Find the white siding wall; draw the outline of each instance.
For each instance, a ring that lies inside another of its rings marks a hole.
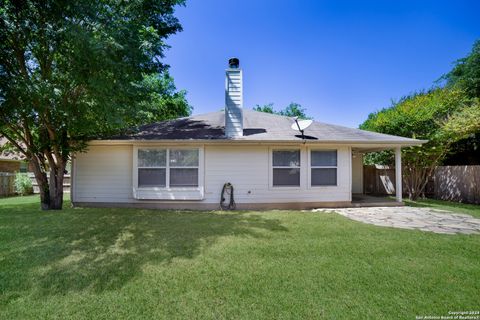
[[[73,201],[80,202],[129,202],[133,201],[132,190],[132,146],[90,146],[87,153],[78,153],[74,162],[73,195]]]
[[[235,202],[240,203],[267,203],[351,201],[351,153],[349,147],[338,147],[338,161],[337,186],[319,187],[309,187],[308,148],[304,146],[300,147],[301,151],[301,186],[297,188],[271,187],[271,160],[270,151],[276,147],[260,146],[218,146],[208,145],[204,147],[205,167],[204,173],[205,179],[205,199],[199,202],[208,203],[219,203],[220,195],[224,183],[231,182],[235,189]],[[87,153],[78,154],[75,161],[74,174],[73,202],[124,202],[137,203],[143,201],[133,199],[132,170],[133,146],[91,146]],[[280,149],[287,149],[290,147],[281,146]],[[332,145],[325,149],[333,149]]]
[[[363,193],[363,155],[361,154],[355,154],[352,158],[352,193]]]
[[[270,181],[271,177],[271,167],[270,150],[276,147],[258,146],[239,147],[235,146],[230,147],[220,146],[205,146],[205,187],[205,201],[212,202],[218,202],[223,184],[229,182],[233,183],[235,194],[235,202],[240,203],[279,203],[292,202],[351,201],[350,174],[350,149],[346,147],[338,148],[338,159],[337,186],[321,187],[308,187],[308,152],[306,147],[301,148],[301,188],[281,187],[271,187]],[[278,149],[289,149],[284,146],[279,146]]]
[[[243,103],[243,90],[242,69],[227,69],[226,73],[225,104],[225,134],[229,137],[238,137],[243,135],[243,113],[242,109]]]

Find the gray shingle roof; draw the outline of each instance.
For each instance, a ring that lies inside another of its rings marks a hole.
[[[293,118],[244,109],[243,113],[244,119],[244,136],[232,139],[224,136],[224,111],[220,111],[141,126],[133,133],[109,138],[115,140],[218,140],[253,141],[296,141],[301,142],[302,138],[299,132],[291,129]],[[361,130],[314,121],[304,132],[306,139],[310,141],[327,142],[378,143],[418,144],[423,141],[413,139]]]
[[[1,136],[0,137],[0,160],[7,160],[11,161],[12,160],[19,161],[23,161],[25,160],[25,156],[23,154],[10,149],[11,148],[6,148],[8,141],[5,137]]]

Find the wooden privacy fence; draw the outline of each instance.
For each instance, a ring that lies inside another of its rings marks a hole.
[[[387,166],[373,165],[365,165],[363,168],[363,189],[365,194],[391,195],[395,194],[395,169]]]
[[[70,192],[70,186],[71,178],[70,174],[65,174],[63,184],[63,191],[66,192]],[[29,171],[29,176],[32,181],[33,189],[35,194],[39,193],[40,191],[37,182],[35,178],[34,173],[30,172]],[[46,176],[49,177],[49,175]]]
[[[469,166],[441,166],[436,168],[434,175],[434,196],[438,199],[455,201],[460,202],[480,204],[480,165],[473,165]]]
[[[363,168],[363,189],[365,194],[382,195],[395,195],[396,178],[395,175],[395,168],[387,166],[379,165],[365,165]],[[428,195],[433,195],[433,185],[431,181],[427,184],[426,193]],[[403,191],[402,189],[403,194],[407,193],[407,188],[403,183]]]
[[[425,195],[433,198],[460,202],[480,204],[480,165],[472,165],[470,166],[440,166],[436,168],[426,187]],[[363,167],[364,183],[363,188],[365,194],[391,195],[395,195],[395,169],[387,166],[371,165],[367,165]],[[403,184],[403,193],[406,194],[406,188]]]
[[[15,174],[13,173],[0,172],[0,195],[1,197],[10,196],[15,194],[14,182],[15,178]]]
[[[15,195],[15,189],[14,185],[15,177],[16,173],[10,173],[0,172],[0,197],[3,197]],[[70,184],[71,178],[68,173],[64,178],[63,188],[65,193],[70,191]],[[32,180],[32,184],[34,193],[39,193],[39,188],[33,173],[28,173],[29,178]]]

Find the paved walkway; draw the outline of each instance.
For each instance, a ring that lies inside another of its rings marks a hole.
[[[460,233],[465,234],[480,233],[480,219],[464,214],[458,214],[447,211],[437,209],[410,207],[374,207],[352,208],[328,209],[315,209],[312,211],[317,211],[336,212],[350,219],[361,222],[379,226],[392,227],[406,229],[416,229],[424,231],[429,231],[437,233],[450,234]]]

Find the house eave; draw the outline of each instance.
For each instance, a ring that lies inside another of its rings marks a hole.
[[[12,159],[4,158],[0,158],[0,161],[7,162],[26,162],[26,160],[24,159]]]
[[[153,144],[176,145],[190,145],[194,144],[213,145],[229,145],[233,144],[246,145],[274,145],[283,144],[296,145],[300,144],[309,145],[347,145],[361,148],[374,146],[376,147],[385,148],[419,146],[427,142],[428,140],[395,141],[378,141],[356,140],[318,140],[314,141],[310,140],[268,140],[224,139],[151,139],[147,140],[135,139],[124,139],[120,140],[92,140],[87,144],[94,146],[117,145],[146,145]]]

